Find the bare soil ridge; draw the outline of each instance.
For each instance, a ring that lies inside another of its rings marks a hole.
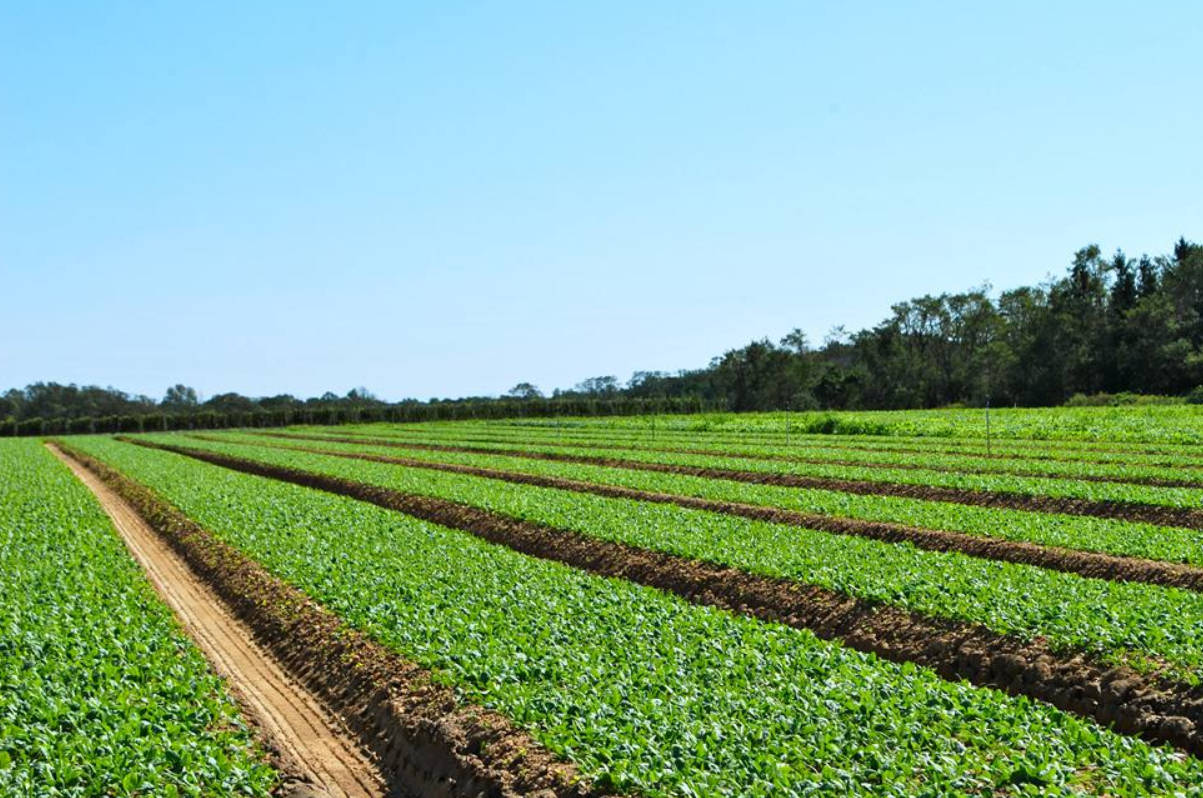
[[[236,471],[284,481],[357,499],[474,535],[525,554],[559,562],[600,575],[621,578],[680,595],[690,601],[804,629],[895,662],[910,662],[931,668],[948,680],[962,680],[1047,702],[1127,734],[1138,735],[1152,742],[1172,744],[1195,755],[1203,755],[1203,689],[1147,678],[1127,668],[1109,668],[1091,661],[1086,655],[1057,653],[1040,640],[1029,642],[1001,635],[979,626],[929,617],[892,607],[876,605],[821,588],[783,579],[759,576],[731,568],[588,537],[575,532],[538,525],[444,500],[418,496],[324,475],[211,452],[128,438],[133,443],[176,453]]]
[[[203,578],[294,678],[338,714],[374,757],[391,788],[390,794],[421,798],[486,797],[491,798],[600,798],[571,764],[560,761],[504,715],[456,699],[453,691],[432,681],[430,672],[369,639],[229,545],[221,541],[140,484],[86,454],[59,442],[61,449],[121,497]]]

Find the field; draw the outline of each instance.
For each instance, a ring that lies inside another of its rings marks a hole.
[[[199,653],[176,626],[119,542],[107,518],[86,488],[36,440],[16,440],[0,445],[0,631],[0,795],[86,795],[154,793],[164,795],[265,795],[276,782],[236,708]]]
[[[982,411],[502,420],[63,437],[54,441],[67,465],[40,441],[0,441],[0,795],[265,795],[298,780],[323,781],[279,748],[237,677],[213,668],[149,586],[104,512],[120,504],[158,535],[309,700],[336,716],[379,780],[362,794],[588,796],[1019,795],[1203,795],[1203,419],[1193,406],[994,411],[988,441]],[[67,464],[112,492],[103,507]]]

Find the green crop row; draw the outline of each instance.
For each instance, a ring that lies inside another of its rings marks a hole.
[[[1179,466],[1151,466],[1130,462],[1120,464],[1019,459],[1000,459],[971,455],[883,450],[865,451],[861,449],[809,444],[788,446],[757,444],[721,444],[704,441],[676,441],[536,436],[523,439],[512,436],[485,436],[469,431],[461,432],[458,436],[414,430],[405,435],[385,431],[374,436],[359,430],[347,436],[326,428],[297,434],[326,435],[416,443],[430,443],[521,450],[537,447],[555,447],[554,451],[585,455],[608,448],[624,457],[632,452],[653,453],[667,449],[677,449],[700,455],[720,453],[765,467],[797,460],[824,462],[834,461],[867,466],[901,466],[921,465],[926,471],[935,469],[986,475],[1006,475],[1077,480],[1083,477],[1116,482],[1157,479],[1194,482],[1203,489],[1203,469],[1185,469]]]
[[[776,446],[788,451],[795,448],[816,447],[844,450],[855,448],[882,452],[916,450],[954,456],[1012,455],[1032,460],[1077,461],[1128,464],[1203,466],[1203,446],[1187,445],[1079,442],[1071,441],[994,440],[990,444],[978,439],[884,436],[824,435],[778,432],[703,432],[678,429],[593,427],[568,423],[528,424],[493,420],[486,422],[435,422],[419,424],[359,424],[334,427],[291,427],[293,432],[312,432],[316,430],[353,435],[368,434],[406,435],[416,433],[456,437],[466,434],[492,436],[513,441],[574,439],[585,443],[602,440],[670,445],[676,444],[724,448],[732,446]]]
[[[819,586],[870,601],[885,603],[929,615],[977,624],[1028,639],[1041,637],[1062,650],[1087,651],[1112,664],[1169,663],[1185,681],[1198,682],[1203,664],[1203,594],[1145,584],[1092,579],[1026,565],[979,559],[958,553],[925,551],[914,546],[803,529],[668,505],[609,498],[476,477],[309,453],[204,442],[203,448],[268,463],[325,474],[410,493],[447,499],[530,521],[587,535]]]
[[[1203,566],[1203,532],[1120,520],[983,507],[897,497],[851,494],[836,491],[772,486],[682,475],[496,455],[422,451],[329,442],[310,442],[266,438],[252,434],[222,433],[222,439],[256,445],[315,447],[323,450],[397,457],[436,463],[451,463],[598,483],[684,496],[780,508],[793,511],[907,525],[1103,553]],[[174,442],[199,447],[203,441],[180,437]]]
[[[38,441],[20,438],[0,445],[0,795],[92,796],[137,794],[227,796],[268,795],[276,780],[218,679],[157,598],[91,493]]]
[[[529,419],[519,423],[534,425],[576,424],[589,427],[678,429],[699,432],[747,432],[752,433],[813,432],[825,434],[957,438],[986,438],[986,414],[982,408],[965,409],[838,412],[832,411],[629,416],[580,419]],[[1203,405],[1178,405],[1172,406],[1052,408],[997,408],[990,410],[990,432],[994,438],[1011,439],[1187,445],[1203,443]]]
[[[387,646],[430,668],[469,699],[496,708],[529,729],[538,740],[576,764],[602,787],[652,796],[957,795],[975,794],[1136,795],[1203,791],[1203,762],[1121,736],[1038,703],[943,680],[923,668],[885,663],[798,630],[731,615],[619,580],[603,579],[368,504],[223,469],[171,454],[104,439],[86,439],[78,445],[147,485],[194,519]]]
[[[935,471],[918,468],[891,468],[887,466],[863,466],[750,459],[715,455],[695,455],[656,451],[528,444],[477,444],[481,447],[514,454],[529,453],[566,454],[576,456],[613,458],[631,462],[715,469],[726,469],[753,473],[837,480],[848,480],[997,492],[1028,496],[1138,503],[1183,508],[1198,508],[1203,500],[1203,488],[1171,488],[1140,485],[1038,477],[1024,477],[1001,474],[978,474]],[[903,461],[920,467],[926,461],[925,455],[908,455]]]

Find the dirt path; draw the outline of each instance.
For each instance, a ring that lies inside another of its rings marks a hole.
[[[339,722],[324,712],[317,700],[287,677],[281,667],[254,642],[249,631],[226,609],[218,598],[124,500],[86,470],[51,445],[51,449],[97,497],[136,560],[142,565],[157,592],[175,613],[219,675],[226,679],[245,711],[252,717],[280,756],[286,770],[293,770],[299,781],[287,794],[293,796],[329,796],[333,798],[374,798],[386,794],[375,767],[363,755]]]

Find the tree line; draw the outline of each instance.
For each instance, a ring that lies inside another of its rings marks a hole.
[[[1180,238],[1169,255],[1130,257],[1120,250],[1107,257],[1096,244],[1075,252],[1064,274],[1041,284],[1010,289],[993,298],[987,288],[915,298],[893,305],[889,316],[876,326],[853,333],[835,327],[817,347],[798,328],[778,341],[756,340],[715,357],[706,368],[676,372],[638,372],[623,386],[613,377],[594,378],[553,396],[691,397],[735,411],[771,410],[932,408],[953,405],[1047,406],[1123,394],[1159,395],[1203,400],[1203,265],[1203,247]],[[530,396],[535,387],[521,383],[512,393]]]
[[[0,435],[133,431],[365,421],[408,421],[525,416],[626,414],[653,412],[930,408],[954,404],[1038,406],[1058,405],[1076,396],[1130,394],[1203,397],[1203,247],[1180,238],[1169,255],[1130,257],[1120,250],[1107,257],[1096,244],[1077,250],[1062,276],[992,295],[988,288],[916,298],[893,305],[890,315],[876,326],[853,333],[835,327],[817,347],[797,328],[776,342],[761,338],[717,356],[704,368],[673,372],[639,371],[623,384],[614,376],[595,377],[545,396],[535,384],[520,382],[504,396],[383,402],[365,388],[304,399],[285,394],[255,398],[224,392],[202,402],[188,385],[172,385],[159,400],[110,388],[40,383],[0,394]]]
[[[102,433],[127,433],[243,427],[268,427],[307,424],[326,425],[363,422],[405,422],[572,415],[630,415],[656,413],[686,413],[721,409],[696,398],[568,397],[553,400],[477,397],[458,399],[405,400],[395,403],[384,402],[362,387],[341,396],[330,393],[304,400],[288,395],[254,398],[226,392],[200,402],[195,389],[184,385],[171,386],[160,401],[110,388],[37,382],[22,389],[11,389],[0,396],[0,436]]]

